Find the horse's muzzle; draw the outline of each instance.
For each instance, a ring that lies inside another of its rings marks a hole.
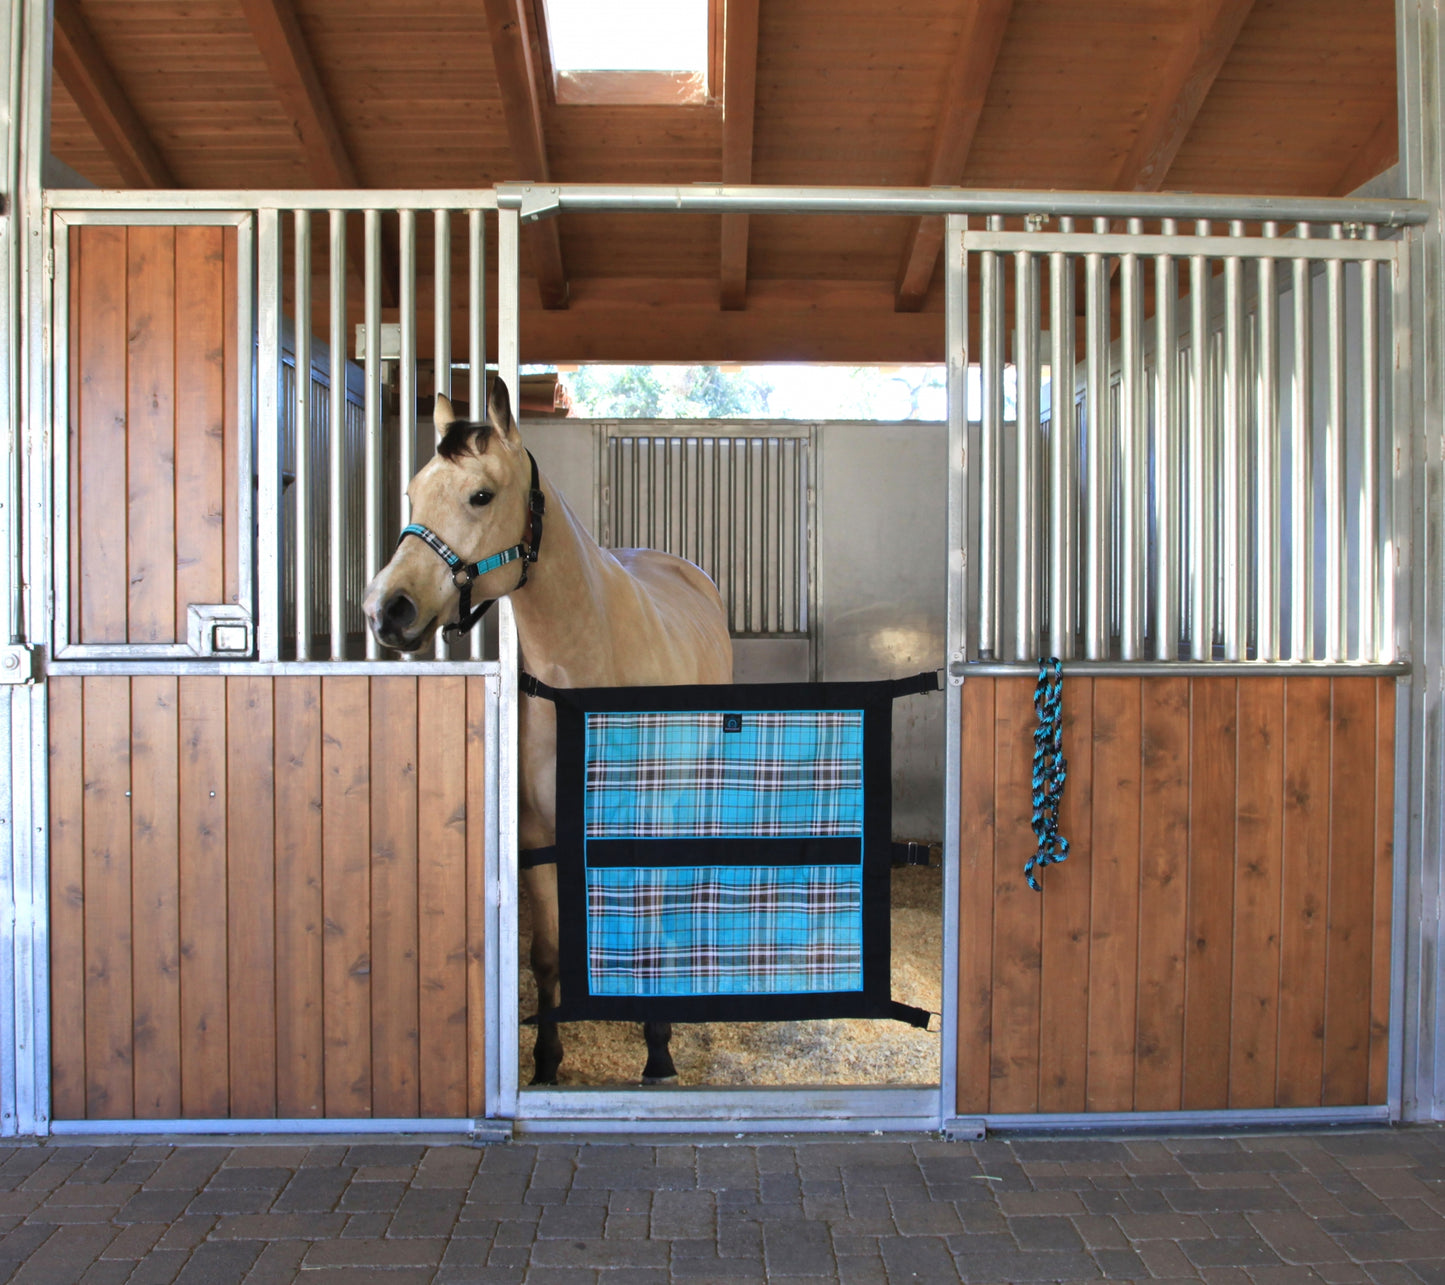
[[[396,591],[379,604],[366,603],[365,610],[370,625],[379,642],[392,649],[410,652],[419,650],[425,643],[435,622],[435,618],[420,629],[413,628],[418,618],[417,603],[404,591]]]

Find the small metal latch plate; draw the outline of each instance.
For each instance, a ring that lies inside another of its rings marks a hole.
[[[244,608],[235,604],[190,604],[188,611],[188,645],[197,655],[206,657],[241,658],[250,656],[254,649],[254,635],[252,622]]]
[[[32,647],[21,644],[12,644],[0,647],[0,685],[26,685],[35,682],[35,652]]]

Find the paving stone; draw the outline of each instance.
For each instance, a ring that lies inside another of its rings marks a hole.
[[[158,1242],[158,1247],[165,1250],[180,1249],[189,1250],[193,1249],[204,1241],[217,1220],[214,1216],[188,1213],[171,1221],[170,1225]]]
[[[79,1285],[123,1285],[131,1274],[135,1266],[134,1262],[115,1260],[99,1260],[91,1265],[79,1279]]]
[[[304,1263],[306,1269],[327,1267],[376,1268],[420,1266],[435,1266],[439,1264],[447,1247],[446,1240],[414,1238],[390,1240],[354,1238],[315,1242],[308,1251]]]
[[[1082,1250],[1084,1246],[1076,1228],[1069,1218],[1057,1215],[1041,1217],[1015,1217],[1009,1219],[1009,1228],[1020,1249],[1027,1250]]]
[[[1321,1229],[1316,1221],[1303,1214],[1284,1211],[1271,1213],[1255,1213],[1248,1220],[1281,1259],[1288,1263],[1303,1264],[1344,1261],[1348,1257],[1338,1243]]]
[[[763,1226],[764,1259],[769,1275],[822,1276],[835,1276],[835,1263],[830,1236],[824,1225],[804,1223],[789,1227]]]
[[[288,1183],[292,1176],[292,1169],[273,1166],[263,1167],[235,1167],[223,1166],[215,1172],[207,1186],[207,1190],[252,1189],[278,1191]]]
[[[1348,1254],[1357,1261],[1404,1260],[1424,1260],[1445,1261],[1445,1232],[1403,1230],[1340,1236],[1339,1241]]]
[[[272,1213],[253,1215],[237,1215],[222,1217],[210,1233],[212,1240],[242,1239],[267,1241],[284,1239],[317,1240],[339,1237],[346,1224],[347,1216],[341,1213]]]
[[[126,1285],[171,1285],[190,1256],[191,1251],[158,1249],[153,1251],[141,1260],[128,1280]]]
[[[648,1239],[650,1231],[650,1220],[647,1214],[608,1214],[604,1234],[605,1239],[640,1240]]]
[[[347,1188],[338,1203],[338,1208],[350,1212],[380,1212],[395,1213],[407,1191],[407,1185],[400,1181],[383,1181],[363,1182],[353,1181]]]
[[[916,1280],[934,1285],[960,1280],[954,1257],[943,1239],[935,1237],[901,1237],[880,1241],[880,1250],[890,1281],[907,1281]],[[1006,1280],[1006,1275],[990,1279]]]
[[[243,1279],[259,1256],[262,1246],[252,1241],[233,1241],[229,1242],[208,1242],[197,1247],[175,1278],[176,1285],[230,1285]]]
[[[1260,1239],[1236,1238],[1212,1238],[1182,1242],[1181,1247],[1191,1262],[1200,1267],[1233,1266],[1237,1267],[1271,1265],[1280,1262],[1279,1258],[1271,1248]]]
[[[532,1248],[530,1261],[533,1266],[550,1267],[584,1266],[598,1268],[667,1267],[668,1246],[660,1242],[594,1240],[538,1240]]]
[[[54,1285],[58,1282],[77,1279],[95,1262],[106,1247],[118,1234],[119,1229],[108,1225],[83,1224],[55,1228],[33,1252],[28,1255],[10,1279],[20,1285]]]
[[[229,1214],[260,1213],[269,1209],[275,1198],[275,1193],[268,1189],[207,1189],[196,1195],[187,1207],[190,1213],[221,1215]]]
[[[264,1246],[252,1267],[244,1278],[246,1285],[289,1285],[296,1280],[302,1260],[311,1243],[305,1240],[278,1240]]]
[[[413,1169],[422,1161],[426,1148],[420,1145],[385,1143],[381,1144],[359,1144],[350,1146],[347,1151],[346,1163],[356,1168],[379,1167]]]

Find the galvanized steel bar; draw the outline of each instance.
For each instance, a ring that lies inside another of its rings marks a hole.
[[[1291,374],[1291,440],[1290,609],[1291,613],[1290,658],[1296,661],[1314,659],[1314,567],[1313,544],[1314,522],[1313,450],[1313,307],[1310,263],[1304,259],[1294,259],[1292,269],[1293,368]],[[1302,240],[1312,236],[1309,223],[1298,224],[1295,237]]]
[[[1108,524],[1106,482],[1107,455],[1110,445],[1108,425],[1109,399],[1109,354],[1110,332],[1108,281],[1103,255],[1092,253],[1085,256],[1086,323],[1086,376],[1085,407],[1087,446],[1085,473],[1084,552],[1084,656],[1091,660],[1105,659],[1109,652],[1109,629],[1107,564],[1108,548]]]
[[[1225,313],[1223,339],[1224,365],[1221,405],[1219,587],[1221,598],[1221,626],[1224,660],[1244,660],[1246,647],[1248,570],[1245,559],[1243,487],[1244,406],[1243,265],[1237,256],[1224,259]],[[1243,236],[1243,224],[1231,223],[1231,236]]]
[[[1002,344],[1004,293],[998,256],[989,252],[980,256],[981,403],[978,580],[979,653],[988,660],[1002,656],[1000,621],[1003,592],[1000,577],[1002,520],[1003,363]],[[1001,220],[989,218],[989,227],[1001,226]]]
[[[1381,553],[1385,540],[1380,521],[1379,486],[1379,371],[1378,268],[1373,262],[1361,264],[1360,276],[1361,298],[1361,432],[1357,547],[1358,587],[1357,598],[1359,615],[1356,654],[1360,660],[1377,660],[1384,617],[1380,609],[1379,587],[1382,580]],[[1375,239],[1378,230],[1367,226],[1364,230],[1366,239]]]
[[[310,659],[312,575],[310,537],[311,462],[314,445],[311,430],[311,215],[309,211],[294,211],[294,252],[295,457],[293,465],[295,505],[295,647],[297,660]]]
[[[346,409],[347,401],[346,286],[346,217],[344,211],[333,209],[329,216],[329,382],[328,462],[329,618],[330,656],[332,660],[344,660],[346,647],[345,584],[346,515],[345,478]]]
[[[1028,251],[1015,253],[1015,353],[1016,385],[1014,543],[1015,564],[1015,608],[1013,656],[1022,659],[1038,655],[1040,638],[1039,605],[1040,592],[1039,523],[1039,484],[1037,464],[1040,415],[1039,325],[1040,317],[1038,258]]]
[[[281,566],[280,475],[280,361],[282,273],[279,209],[261,209],[258,215],[257,289],[257,405],[256,410],[258,539],[257,544],[257,653],[262,661],[280,659]],[[240,438],[249,440],[250,434],[242,431]],[[241,474],[244,488],[249,472]]]
[[[451,291],[450,218],[448,210],[438,209],[433,212],[434,249],[433,264],[433,375],[434,393],[450,397],[452,388],[451,365]],[[434,653],[439,660],[449,655],[446,636],[439,630],[435,638]]]
[[[1120,649],[1123,660],[1140,660],[1144,653],[1147,537],[1145,514],[1146,492],[1147,442],[1144,425],[1146,392],[1142,340],[1142,284],[1139,255],[1126,251],[1120,257],[1119,280],[1120,289],[1121,369],[1119,438],[1120,446]],[[1136,237],[1143,231],[1140,219],[1130,219],[1127,232]]]
[[[1156,537],[1155,606],[1152,653],[1157,661],[1177,660],[1181,634],[1180,585],[1180,522],[1179,507],[1180,431],[1176,373],[1178,280],[1176,263],[1171,255],[1158,255],[1154,262],[1155,304],[1155,385],[1153,479]],[[1162,231],[1171,236],[1177,232],[1174,220],[1166,220]]]
[[[1050,409],[1048,475],[1049,505],[1049,654],[1067,660],[1074,656],[1076,625],[1077,583],[1075,553],[1073,473],[1077,436],[1074,396],[1074,351],[1073,270],[1075,259],[1058,251],[1049,255]],[[1063,230],[1072,231],[1072,220],[1066,220]]]
[[[398,297],[399,311],[400,349],[398,392],[399,398],[398,483],[399,525],[404,527],[410,520],[409,483],[416,470],[416,396],[417,392],[416,275],[416,218],[413,210],[401,210],[399,214],[399,263],[400,277]]]
[[[1347,639],[1348,563],[1346,544],[1346,511],[1345,334],[1343,265],[1336,261],[1326,262],[1326,335],[1327,357],[1325,434],[1324,438],[1325,540],[1325,659],[1339,661],[1348,655]],[[1331,226],[1331,239],[1343,238],[1343,228],[1338,223]]]
[[[485,227],[483,209],[473,209],[468,212],[468,309],[469,413],[473,419],[484,419],[486,390],[485,377],[486,356],[485,343]],[[483,652],[483,630],[475,629],[468,640],[472,659],[481,659]]]
[[[381,567],[382,402],[380,344],[381,314],[380,211],[372,207],[364,213],[364,402],[365,428],[363,521],[364,525],[364,552],[363,581],[368,581]],[[365,631],[366,657],[374,660],[380,656],[379,644],[372,630]]]
[[[1197,662],[1212,658],[1214,631],[1213,589],[1215,509],[1211,470],[1211,427],[1208,421],[1209,321],[1208,295],[1210,278],[1207,259],[1200,254],[1190,257],[1190,364],[1191,372],[1188,464],[1189,494],[1190,559],[1192,570],[1190,657]],[[1196,234],[1208,236],[1209,223],[1202,221],[1196,223]]]
[[[1255,617],[1256,621],[1255,659],[1272,662],[1281,656],[1280,614],[1281,498],[1279,463],[1281,456],[1278,405],[1279,328],[1276,260],[1264,257],[1257,262],[1257,313],[1258,357],[1255,382],[1257,445],[1250,462],[1254,496],[1254,547],[1251,559],[1256,579]],[[1278,238],[1278,223],[1269,220],[1262,228],[1265,238]]]

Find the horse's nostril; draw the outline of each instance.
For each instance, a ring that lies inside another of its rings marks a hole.
[[[383,608],[383,622],[394,629],[406,629],[417,619],[417,606],[405,593],[399,592],[388,599]]]

